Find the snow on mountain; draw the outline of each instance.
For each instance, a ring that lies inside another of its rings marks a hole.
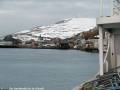
[[[14,34],[19,34],[26,33],[30,32],[30,30],[23,30],[25,31],[21,31]]]
[[[27,30],[16,33],[16,36],[21,34],[26,36],[27,35],[30,37],[28,38],[27,36],[27,40],[32,39],[38,40],[34,38],[36,37],[36,38],[40,36],[42,37],[57,38],[65,39],[66,38],[72,37],[72,36],[84,31],[87,31],[95,27],[96,25],[96,20],[92,18],[73,18],[71,19],[66,19],[58,22],[52,25],[46,26],[40,26],[36,27],[31,30]],[[22,38],[24,37],[23,35]]]

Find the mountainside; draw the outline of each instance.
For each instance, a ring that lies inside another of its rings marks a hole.
[[[26,37],[26,40],[33,39],[38,40],[35,38],[40,36],[42,37],[55,38],[59,38],[64,39],[72,37],[72,36],[77,34],[83,31],[87,31],[95,27],[96,25],[96,20],[92,18],[73,18],[71,19],[66,19],[58,22],[52,25],[46,26],[40,26],[36,27],[31,30],[26,30],[15,33],[14,39],[15,38],[19,39],[21,38],[20,36],[25,39],[24,37]]]

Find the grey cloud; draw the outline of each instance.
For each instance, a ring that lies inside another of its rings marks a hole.
[[[94,18],[98,16],[99,8],[99,0],[0,0],[0,34],[3,34],[15,32],[23,29],[27,29],[31,28],[35,25],[45,25],[53,23],[62,19],[76,17],[94,17]],[[106,4],[105,7],[108,12],[108,0],[104,0]]]

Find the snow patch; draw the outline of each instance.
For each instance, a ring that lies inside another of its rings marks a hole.
[[[27,35],[28,34],[32,36],[30,37],[34,36],[39,37],[39,36],[43,37],[54,38],[59,38],[64,39],[72,37],[72,36],[82,32],[85,31],[87,31],[94,28],[96,25],[96,19],[92,18],[73,18],[71,19],[66,19],[58,22],[52,25],[46,26],[39,26],[32,29],[34,30],[26,30],[16,33],[19,34],[23,34],[23,33]]]

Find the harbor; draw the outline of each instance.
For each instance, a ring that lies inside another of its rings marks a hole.
[[[85,0],[59,0],[43,0],[45,1],[37,0],[0,0],[0,25],[1,29],[0,36],[0,90],[120,90],[120,0],[91,0],[93,1]],[[59,20],[56,22],[54,21]]]
[[[0,51],[0,73],[1,71],[0,78],[0,87],[4,89],[11,88],[38,88],[36,87],[42,88],[43,86],[44,90],[71,90],[76,86],[93,77],[98,71],[99,60],[98,59],[98,53],[90,53],[82,51],[76,50],[66,50],[46,49],[29,49],[7,48],[1,48]],[[89,71],[88,68],[91,68]],[[84,68],[84,72],[83,70]]]

